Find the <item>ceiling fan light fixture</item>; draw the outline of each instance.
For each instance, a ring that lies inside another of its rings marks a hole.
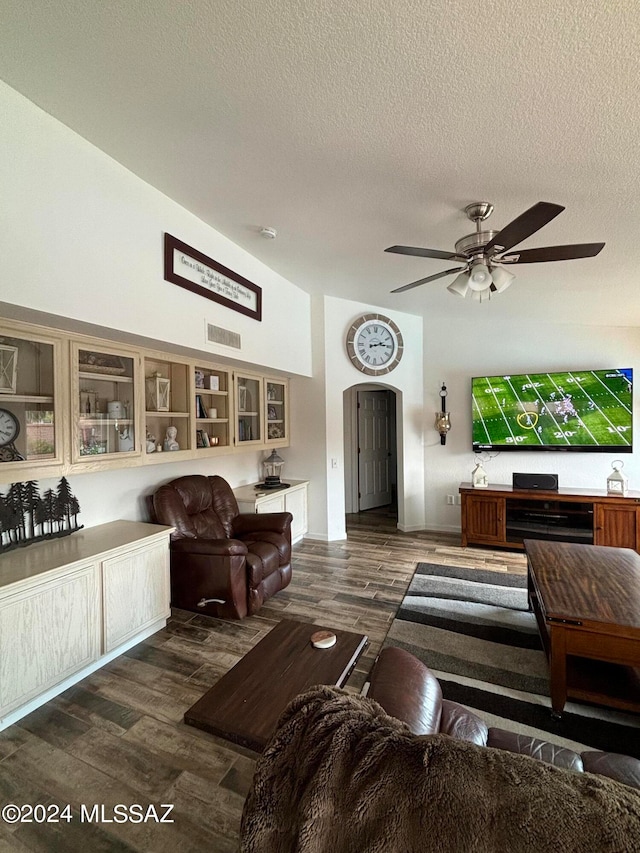
[[[480,262],[473,265],[469,275],[469,286],[472,291],[479,292],[486,290],[491,286],[492,281],[491,274],[488,268],[484,263]]]
[[[449,292],[464,298],[469,290],[469,273],[465,271],[457,276],[454,280],[447,288]]]
[[[484,229],[482,224],[494,209],[490,202],[477,202],[466,206],[464,211],[469,219],[475,223],[476,231],[456,241],[454,253],[440,250],[396,245],[384,250],[389,252],[441,260],[455,260],[466,265],[463,271],[447,289],[455,295],[473,298],[476,302],[491,298],[491,293],[501,293],[509,287],[515,276],[504,269],[503,265],[540,263],[594,257],[603,249],[604,243],[586,243],[552,246],[530,249],[513,249],[557,217],[565,208],[561,205],[542,201],[535,204],[498,231]],[[394,289],[392,293],[398,293],[461,271],[463,267],[455,267],[426,277]]]
[[[515,275],[500,267],[494,267],[491,272],[491,275],[496,292],[500,293],[507,289],[515,278]]]

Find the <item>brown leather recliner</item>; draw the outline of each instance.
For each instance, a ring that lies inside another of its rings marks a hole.
[[[287,512],[256,514],[240,514],[235,496],[228,483],[220,476],[189,475],[178,478],[160,487],[152,498],[156,522],[174,527],[170,549],[171,585],[171,603],[174,607],[209,615],[230,618],[242,618],[257,612],[265,600],[288,585],[291,579],[291,514]]]

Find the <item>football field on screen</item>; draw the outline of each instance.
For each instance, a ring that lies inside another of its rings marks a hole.
[[[503,445],[524,448],[534,446],[632,446],[631,410],[632,411],[631,373],[614,370],[605,370],[484,377],[476,378],[473,383],[473,445]]]

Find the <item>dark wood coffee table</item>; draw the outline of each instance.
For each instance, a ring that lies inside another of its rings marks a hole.
[[[367,643],[367,636],[284,619],[187,711],[183,717],[186,723],[261,753],[275,730],[278,719],[287,705],[296,695],[317,684],[323,684],[340,687],[344,685]],[[337,636],[337,643],[329,649],[317,649],[311,645],[310,636],[321,630],[329,630]]]
[[[640,556],[632,549],[525,539],[524,545],[528,562],[528,591],[530,604],[536,616],[541,637],[550,664],[550,689],[553,713],[560,717],[568,697],[640,713]]]

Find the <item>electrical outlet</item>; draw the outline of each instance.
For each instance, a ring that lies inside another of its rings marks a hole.
[[[454,495],[449,494],[449,495],[446,496],[447,500],[447,505],[454,505],[455,503]]]

